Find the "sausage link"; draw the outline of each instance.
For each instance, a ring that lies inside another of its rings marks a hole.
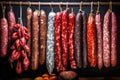
[[[76,64],[74,56],[74,52],[73,39],[74,32],[75,20],[75,16],[74,12],[73,12],[69,14],[69,56],[71,68],[74,69],[76,68]]]
[[[66,70],[68,57],[68,9],[67,9],[63,11],[62,16],[62,57],[63,69],[61,70]]]
[[[97,53],[96,46],[96,30],[94,17],[92,13],[91,13],[88,18],[87,27],[87,37],[88,51],[88,61],[91,67],[95,67],[96,65],[97,60],[97,56],[96,51]]]
[[[83,46],[82,44],[83,50],[82,49],[83,53],[82,51],[83,59],[83,67],[86,68],[88,63],[87,62],[87,17],[85,11],[82,11],[83,25],[82,23],[83,27],[82,25],[83,30],[82,28],[82,32],[83,40],[82,38],[83,42],[82,40]]]
[[[7,53],[8,45],[8,26],[7,19],[3,17],[2,19],[1,17],[0,24],[0,55],[1,57],[5,57]]]
[[[41,65],[45,63],[45,59],[46,47],[46,40],[47,36],[46,38],[47,32],[46,19],[46,14],[44,10],[41,10],[40,13],[40,25],[39,23],[40,29],[39,27],[40,33],[40,49],[39,53],[40,51],[39,61]]]
[[[110,11],[107,11],[104,17],[104,21],[103,30],[103,62],[105,67],[109,67],[110,65]]]
[[[62,53],[61,49],[62,51],[61,46],[61,26],[62,16],[62,12],[57,12],[55,16],[55,56],[56,70],[59,71],[60,71],[62,67],[62,58],[61,60],[62,56],[61,58],[62,54],[60,53]]]
[[[47,40],[46,53],[46,61],[47,69],[49,73],[50,74],[51,74],[54,68],[54,23],[55,13],[54,12],[50,12],[48,16],[48,23],[47,36]]]
[[[80,11],[78,14],[77,12],[75,26],[74,39],[74,46],[75,52],[74,50],[75,54],[75,58],[78,69],[79,68],[83,67],[82,66],[81,52],[81,37],[82,39],[81,32],[82,34],[81,30],[82,32],[81,27],[82,20],[81,22],[82,18],[82,13]]]
[[[16,23],[15,15],[12,9],[13,8],[11,8],[7,15],[8,25],[8,32],[9,30],[8,37],[8,48],[9,50],[12,43],[11,38],[11,36],[13,32],[13,27]]]
[[[31,28],[32,22],[31,24],[32,20],[32,10],[29,6],[26,11],[26,26],[30,35],[31,35]],[[28,53],[28,57],[30,57],[31,52],[30,54],[31,51],[31,36],[27,43],[28,47],[30,48],[30,52]]]
[[[112,12],[112,22],[111,35],[111,63],[112,67],[115,67],[117,64],[117,21],[116,16],[114,12]]]
[[[31,60],[31,68],[32,70],[36,70],[38,67],[38,62],[39,54],[38,43],[39,45],[38,40],[39,29],[38,18],[38,12],[36,9],[33,13],[32,20],[32,36],[31,34],[32,40],[32,47],[31,51],[32,49]]]
[[[102,35],[103,37],[102,30],[102,19],[100,13],[97,13],[95,19],[96,26],[97,38],[97,54],[98,62],[97,60],[98,64],[98,68],[101,69],[103,65],[103,61],[102,57],[103,55],[103,44]]]

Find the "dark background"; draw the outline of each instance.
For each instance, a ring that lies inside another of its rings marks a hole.
[[[100,71],[97,67],[93,68],[89,67],[89,66],[85,69],[81,69],[75,70],[79,75],[79,77],[119,77],[120,75],[120,53],[119,55],[120,51],[120,38],[119,38],[120,36],[118,35],[117,43],[118,49],[117,48],[118,52],[118,63],[116,67],[115,68],[109,67],[111,68],[105,68],[103,67]],[[39,66],[39,69],[35,71],[33,71],[29,69],[29,70],[24,72],[20,75],[18,75],[16,74],[14,69],[11,69],[9,64],[8,63],[7,58],[0,58],[0,77],[5,78],[9,78],[24,77],[31,77],[33,78],[37,76],[41,75],[45,73],[47,73],[47,71],[45,65],[41,66]],[[118,33],[116,34],[120,34],[120,22],[119,24],[120,20],[120,6],[117,6],[113,5],[113,10],[116,14],[117,15],[118,27]],[[57,2],[79,2],[82,0],[31,0],[29,1],[34,1],[34,2],[38,1],[43,2],[52,2],[50,1]],[[109,6],[100,6],[100,12],[102,16],[102,20],[103,19],[105,12],[108,10]],[[23,6],[23,14],[22,16],[23,24],[26,25],[26,18],[25,20],[26,16],[26,8],[29,6]],[[13,8],[14,13],[15,11],[16,21],[17,19],[18,18],[20,13],[19,12],[19,6],[13,6],[12,4]],[[50,13],[50,7],[48,3],[48,6],[41,6],[41,9],[44,9],[46,12],[48,16],[49,11]],[[71,7],[75,8],[74,9],[74,12],[76,15],[79,9],[79,6],[69,6],[69,12],[71,12]],[[83,10],[86,11],[87,15],[88,16],[90,12],[90,6],[84,6],[83,4]],[[59,11],[59,7],[57,6],[53,6],[54,10],[54,12],[58,12]],[[31,6],[32,10],[38,9],[38,6]],[[2,17],[2,13],[1,6],[0,7],[0,18]],[[97,6],[94,6],[94,12],[92,13],[96,14],[96,10]],[[9,6],[7,4],[6,14],[9,10]],[[83,0],[83,2],[92,2],[89,0]],[[103,2],[109,1],[108,2],[110,1],[108,0],[99,0]],[[65,8],[65,6],[62,6],[63,11]],[[10,0],[13,1],[19,1],[17,0]],[[54,71],[54,73],[58,74],[58,73]],[[98,0],[93,0],[94,2]],[[23,1],[27,1],[25,0],[20,0]],[[116,0],[112,0],[114,1]],[[68,69],[69,71],[69,68]]]

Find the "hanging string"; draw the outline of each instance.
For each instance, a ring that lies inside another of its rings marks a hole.
[[[38,16],[40,16],[40,3],[39,1],[38,12]]]
[[[67,1],[66,8],[66,9],[70,9],[68,7],[68,3]]]
[[[9,3],[10,11],[12,11],[11,0]]]
[[[90,13],[93,13],[93,2],[91,2],[91,9]]]
[[[22,10],[21,1],[20,4],[20,17],[18,19],[18,23],[22,24],[20,25],[23,26],[22,17]]]
[[[96,14],[98,14],[100,11],[100,2],[98,0],[98,5]]]
[[[52,12],[53,12],[52,2],[53,3],[52,1],[50,4],[51,13]]]
[[[111,13],[112,11],[112,1],[110,1],[109,4],[109,9]]]
[[[81,0],[80,5],[79,11],[82,11],[82,6],[83,2]]]
[[[62,6],[61,8],[62,3],[62,1],[59,5],[59,8],[62,13]]]
[[[72,14],[74,11],[73,6],[71,9]]]
[[[3,6],[3,2],[2,4],[1,2],[2,12],[3,17],[5,17],[5,12],[6,6]]]
[[[31,3],[32,2],[28,1],[29,7],[31,7]]]

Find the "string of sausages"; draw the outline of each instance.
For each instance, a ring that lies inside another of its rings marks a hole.
[[[43,10],[38,10],[32,11],[32,8],[29,6],[26,10],[26,27],[20,24],[16,24],[16,22],[15,15],[11,7],[7,15],[8,17],[6,20],[5,15],[5,7],[1,8],[3,9],[3,16],[0,21],[0,55],[1,57],[5,57],[7,55],[9,62],[12,66],[16,66],[16,71],[18,74],[22,72],[22,69],[27,70],[29,69],[29,65],[30,65],[32,70],[37,70],[38,68],[46,63],[47,71],[48,69],[49,74],[52,74],[54,67],[58,72],[66,70],[67,70],[69,66],[72,70],[73,69],[87,68],[88,64],[91,67],[96,67],[96,64],[100,70],[101,69],[102,69],[104,65],[106,68],[111,66],[114,67],[117,65],[117,21],[116,14],[110,9],[106,12],[103,21],[102,19],[99,11],[98,9],[95,17],[91,9],[91,12],[87,18],[86,12],[80,9],[76,15],[76,17],[74,12],[68,13],[68,8],[62,11],[56,12],[51,11],[48,16],[48,20],[47,17],[46,12]]]

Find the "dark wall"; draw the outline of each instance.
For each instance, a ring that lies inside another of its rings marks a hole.
[[[96,77],[100,76],[98,77],[103,76],[120,76],[120,53],[119,55],[120,51],[119,49],[120,47],[120,36],[118,35],[117,44],[118,42],[118,65],[114,68],[102,68],[100,71],[97,67],[95,68],[91,68],[89,67],[85,69],[82,69],[76,70],[79,74],[79,76],[86,77]],[[2,59],[4,58],[0,58],[0,77],[8,78],[11,77],[35,77],[42,74],[47,72],[46,67],[45,69],[45,64],[44,66],[40,66],[38,70],[36,71],[32,71],[30,70],[26,72],[24,72],[20,75],[17,75],[14,70],[11,69],[8,63],[6,58]],[[120,10],[119,6],[113,6],[113,10],[116,14],[117,15],[118,27],[118,33],[119,35],[120,33],[120,22],[119,24],[120,20]],[[50,1],[57,2],[80,2],[80,0],[39,0],[42,2],[52,2]],[[102,16],[102,18],[103,18],[106,11],[108,10],[109,6],[100,6],[100,12]],[[25,15],[26,9],[29,6],[23,6],[23,11],[21,12],[23,12],[22,16],[23,14],[22,18],[24,26],[26,25],[26,21],[25,23],[26,19],[25,20],[26,16],[26,13]],[[13,12],[14,10],[16,17],[16,21],[17,19],[18,18],[20,13],[19,12],[19,6],[13,6]],[[47,6],[41,6],[41,9],[44,9],[46,12],[47,14],[47,16],[50,11],[50,7],[49,5]],[[76,15],[79,9],[79,6],[74,6],[69,6],[70,9],[69,10],[70,13],[72,11],[70,10],[71,8],[72,7],[74,8],[74,12]],[[90,12],[90,6],[83,6],[83,10],[86,11],[87,15],[88,16]],[[57,6],[53,6],[54,10],[54,12],[58,12],[59,11],[59,7]],[[33,11],[36,9],[38,9],[38,6],[31,6]],[[9,10],[9,6],[7,4],[6,14]],[[94,15],[96,12],[96,8],[98,7],[94,6],[94,13],[93,11]],[[0,18],[2,15],[2,11],[0,6]],[[85,0],[82,2],[86,2],[86,1],[90,2],[92,0]],[[29,0],[32,1],[40,1],[38,0]],[[108,0],[100,0],[101,1],[110,1]],[[65,6],[62,7],[64,11],[65,7]],[[19,1],[17,0],[10,0],[13,1]],[[95,0],[94,1],[94,2],[97,1],[99,0]],[[23,1],[27,1],[25,0],[20,0]]]

